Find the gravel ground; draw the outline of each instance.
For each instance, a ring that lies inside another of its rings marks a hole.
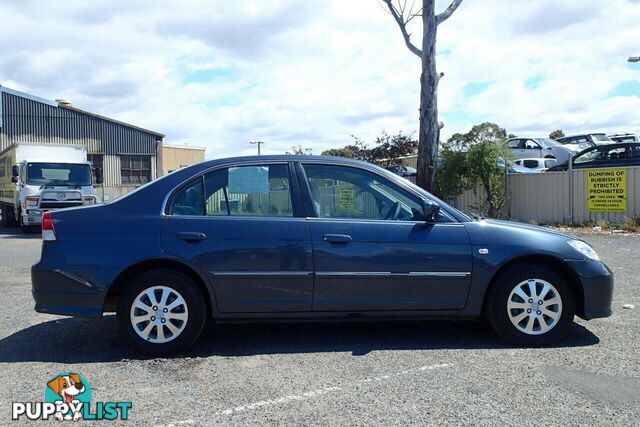
[[[577,319],[566,342],[548,349],[519,349],[505,345],[481,322],[428,322],[211,325],[187,356],[170,359],[144,359],[130,351],[119,339],[113,315],[99,320],[74,319],[34,313],[30,291],[29,266],[39,258],[40,241],[38,236],[24,236],[0,229],[0,323],[0,366],[5,386],[0,388],[0,425],[17,425],[10,418],[10,402],[42,400],[47,380],[61,371],[81,372],[91,384],[95,401],[133,401],[129,425],[292,424],[325,425],[363,424],[574,425],[580,424],[635,425],[640,418],[640,302],[636,290],[640,284],[640,236],[594,235],[586,236],[617,276],[613,317],[587,322]],[[623,304],[634,304],[636,309],[623,309]]]

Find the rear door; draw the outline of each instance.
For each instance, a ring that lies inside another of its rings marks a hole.
[[[418,197],[385,178],[370,171],[354,167],[303,162],[301,170],[301,188],[310,202],[312,213],[308,219],[314,250],[315,281],[313,311],[443,310],[463,308],[466,303],[470,282],[472,258],[469,238],[463,225],[443,214],[436,223],[426,223],[422,216],[422,204]]]
[[[306,220],[300,215],[289,164],[285,163],[251,163],[217,169],[195,178],[173,194],[163,226],[162,245],[167,255],[185,259],[195,264],[208,275],[213,286],[218,310],[224,313],[300,312],[311,311],[313,282],[312,249]]]

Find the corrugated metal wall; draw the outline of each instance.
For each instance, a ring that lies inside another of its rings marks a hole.
[[[550,223],[561,223],[565,224],[576,223],[581,224],[595,222],[600,219],[615,223],[619,222],[625,217],[640,218],[640,167],[627,167],[627,191],[627,209],[626,213],[602,212],[589,212],[587,204],[587,169],[578,169],[573,171],[572,193],[569,191],[570,185],[569,172],[549,172],[537,174],[508,174],[508,184],[509,200],[501,215],[525,222]],[[481,205],[486,196],[484,190],[480,187],[475,190],[468,190],[454,200],[452,204],[457,207],[464,210],[474,210],[473,207]]]
[[[43,142],[59,144],[72,144],[86,146],[89,154],[104,154],[104,171],[105,185],[120,185],[120,164],[118,155],[135,154],[156,156],[156,141],[161,137],[136,128],[113,122],[69,108],[55,106],[9,93],[0,91],[1,101],[0,151],[15,142]],[[152,178],[156,177],[154,166]]]

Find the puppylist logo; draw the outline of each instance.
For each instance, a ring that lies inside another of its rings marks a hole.
[[[65,372],[53,377],[46,385],[43,402],[12,402],[12,420],[26,419],[33,420],[46,420],[54,418],[60,421],[67,420],[77,421],[82,420],[88,421],[93,420],[114,420],[118,419],[125,420],[129,419],[129,411],[132,407],[132,402],[96,402],[92,405],[92,392],[88,382],[83,376],[77,373]]]

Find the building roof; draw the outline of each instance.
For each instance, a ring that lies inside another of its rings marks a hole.
[[[53,107],[65,109],[73,111],[100,119],[106,121],[118,124],[156,136],[161,139],[165,137],[164,134],[153,131],[111,118],[94,113],[69,105],[61,105],[54,101],[43,98],[19,91],[0,85],[0,94],[3,92],[9,94],[52,106]],[[1,110],[1,102],[0,104],[0,112]],[[1,116],[0,118],[0,124],[1,122]]]
[[[195,146],[186,145],[174,144],[164,144],[163,142],[163,148],[168,148],[183,149],[192,150],[205,151],[207,147]]]

